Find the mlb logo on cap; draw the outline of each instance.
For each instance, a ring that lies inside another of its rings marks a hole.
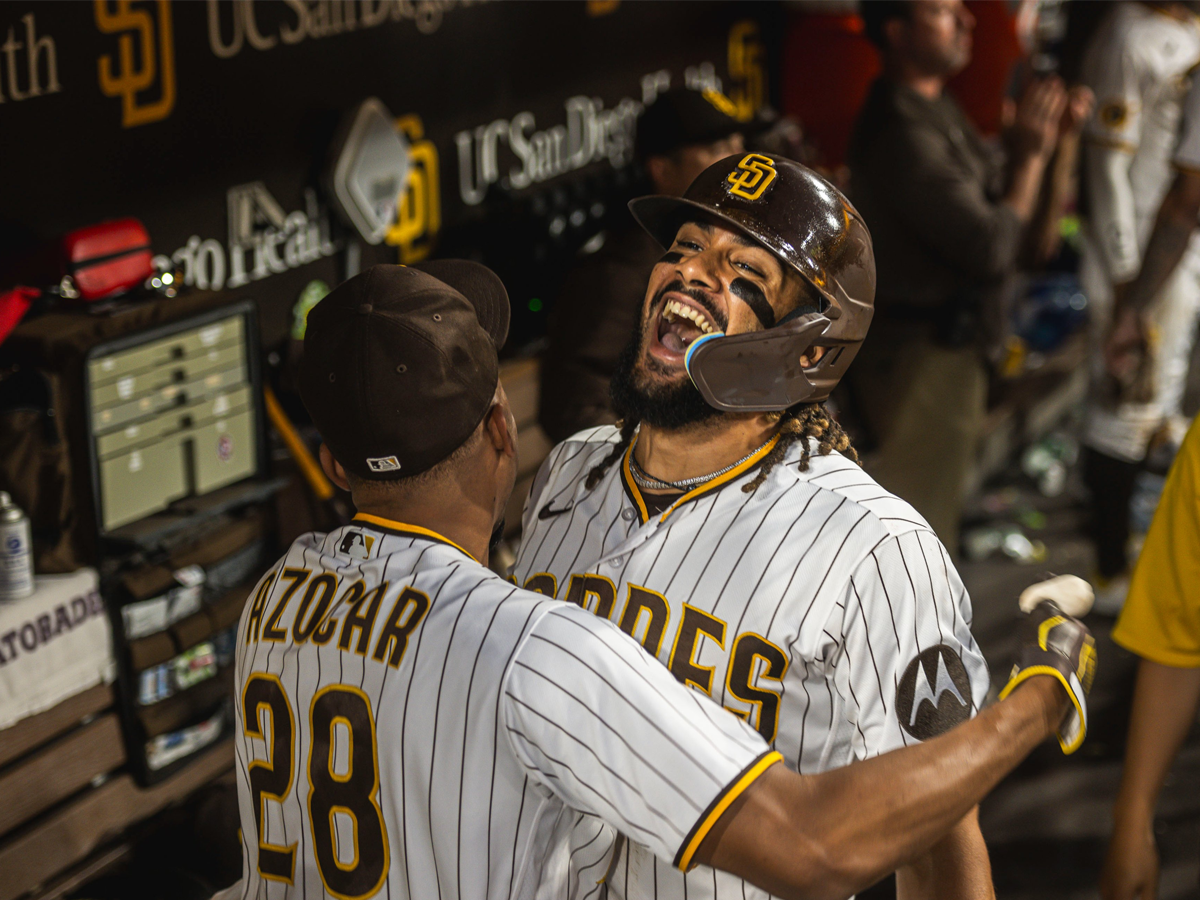
[[[366,463],[373,472],[386,472],[397,471],[401,469],[401,464],[395,455],[391,456],[378,458],[367,458]]]
[[[332,456],[353,475],[369,480],[390,480],[421,474],[448,457],[472,435],[492,405],[499,376],[498,352],[507,334],[510,312],[507,294],[498,276],[480,264],[464,260],[434,260],[416,266],[376,265],[343,283],[318,302],[308,314],[300,376],[300,392],[306,407]]]

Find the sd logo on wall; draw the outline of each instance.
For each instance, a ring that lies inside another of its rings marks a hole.
[[[400,117],[396,122],[397,129],[404,132],[409,141],[409,172],[407,186],[397,199],[397,221],[386,234],[385,242],[398,246],[399,263],[406,264],[417,262],[428,257],[434,248],[441,225],[441,210],[438,154],[434,142],[425,139],[424,127],[420,116],[413,114]]]
[[[745,20],[733,24],[728,37],[727,66],[733,86],[729,96],[736,110],[733,115],[743,121],[749,121],[766,100],[766,74],[764,68],[765,50],[760,40],[758,23],[753,20]]]
[[[172,20],[169,0],[160,0],[135,6],[131,0],[94,0],[94,14],[97,28],[105,34],[118,35],[113,53],[98,57],[98,76],[100,89],[108,97],[120,97],[122,102],[122,126],[127,128],[159,121],[170,115],[175,103],[176,88]]]

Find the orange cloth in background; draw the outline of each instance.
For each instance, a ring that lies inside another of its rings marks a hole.
[[[801,121],[807,140],[817,149],[816,164],[833,170],[844,163],[852,127],[872,82],[882,70],[879,54],[865,35],[859,15],[797,11],[790,16],[785,36],[781,80],[783,112]],[[976,19],[971,63],[948,83],[948,88],[984,137],[999,133],[1001,126],[1001,108],[1009,87],[1014,64],[1024,55],[1016,34],[1016,18],[1007,3],[996,0],[967,0],[966,5]]]
[[[871,83],[881,70],[879,54],[864,34],[862,22],[857,14],[835,14],[800,12],[791,15],[785,36],[782,66],[782,112],[799,120],[809,141],[819,151],[815,163],[833,169],[843,164],[853,124]]]
[[[966,0],[966,6],[976,19],[971,63],[964,70],[949,81],[947,87],[984,138],[996,135],[1002,130],[1002,105],[1010,86],[1014,66],[1024,55],[1016,30],[1017,19],[1007,3],[990,0]]]

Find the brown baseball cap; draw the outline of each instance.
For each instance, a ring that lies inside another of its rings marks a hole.
[[[317,428],[335,458],[346,469],[364,479],[393,480],[426,471],[449,456],[470,437],[490,407],[498,381],[498,352],[507,337],[511,307],[501,279],[483,265],[465,260],[435,260],[412,266],[377,265],[342,283],[309,312],[300,377],[300,394]]]
[[[667,155],[685,146],[709,144],[747,130],[750,125],[737,119],[734,114],[736,109],[728,98],[714,91],[698,91],[687,88],[674,88],[658,95],[645,109],[637,121],[636,158],[643,160],[650,156]]]

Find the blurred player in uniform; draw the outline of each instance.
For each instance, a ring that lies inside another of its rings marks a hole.
[[[613,380],[613,399],[623,423],[582,432],[555,448],[535,480],[525,511],[522,545],[514,571],[518,584],[586,607],[634,636],[679,679],[745,719],[800,773],[823,772],[931,738],[974,716],[988,692],[988,668],[971,633],[971,603],[946,550],[916,510],[865,475],[848,440],[823,403],[854,358],[871,319],[876,275],[870,236],[855,208],[831,184],[797,163],[752,152],[717,162],[698,177],[682,198],[648,197],[631,202],[633,214],[666,251],[649,279],[639,325]],[[684,898],[762,896],[736,878],[703,867],[685,875],[672,870],[636,839],[618,840],[611,858],[598,821],[574,854],[581,869],[615,867],[610,888],[623,897]],[[992,896],[988,855],[972,812],[937,846],[898,874],[900,896]]]
[[[589,815],[651,847],[658,858],[685,870],[700,862],[738,873],[768,891],[787,896],[842,897],[930,846],[1035,745],[1058,729],[1082,730],[1093,643],[1084,626],[1043,604],[1028,622],[1052,640],[1028,639],[1009,686],[1013,696],[941,739],[834,773],[805,778],[790,771],[754,729],[684,686],[619,629],[572,605],[519,589],[486,568],[489,544],[515,481],[517,434],[498,374],[497,353],[508,328],[508,298],[494,274],[471,262],[442,260],[415,267],[375,266],[329,293],[310,314],[301,373],[301,395],[324,439],[320,460],[329,477],[352,493],[358,516],[330,534],[304,534],[259,582],[239,623],[235,672],[237,777],[245,874],[222,898],[525,898],[595,894],[596,880],[572,881],[569,838]]]
[[[1200,298],[1200,255],[1190,248],[1152,297],[1122,299],[1125,286],[1136,274],[1156,216],[1174,175],[1172,164],[1189,75],[1200,60],[1200,24],[1188,3],[1122,3],[1115,6],[1090,42],[1083,64],[1082,79],[1096,94],[1097,112],[1085,129],[1084,173],[1090,223],[1086,236],[1080,275],[1092,312],[1092,383],[1083,438],[1087,453],[1084,473],[1093,496],[1093,526],[1097,552],[1097,610],[1118,611],[1127,587],[1129,508],[1135,477],[1155,437],[1178,445],[1185,427],[1180,410]],[[1132,329],[1140,350],[1133,365],[1128,357],[1106,366],[1105,342],[1116,322],[1118,342],[1127,342]]]

